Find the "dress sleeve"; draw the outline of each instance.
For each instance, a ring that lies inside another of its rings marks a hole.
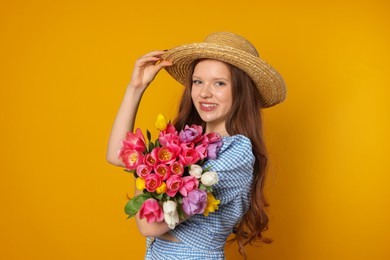
[[[251,183],[253,178],[253,171],[254,157],[252,151],[252,146],[250,141],[247,137],[240,135],[236,135],[225,140],[216,160],[208,162],[212,171],[217,171],[219,180],[218,183],[213,186],[214,194],[216,199],[220,200],[220,206],[228,203],[234,200],[240,200],[246,204],[248,203],[248,197],[250,194]]]

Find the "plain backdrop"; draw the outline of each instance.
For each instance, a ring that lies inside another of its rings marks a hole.
[[[296,1],[203,1],[73,1],[0,1],[0,161],[0,259],[76,259],[143,259],[146,239],[139,235],[133,219],[127,219],[123,209],[129,195],[133,194],[133,177],[119,168],[105,162],[105,150],[110,130],[130,76],[135,59],[147,52],[172,48],[180,44],[203,40],[206,35],[215,31],[232,31],[249,39],[257,48],[262,58],[271,64],[283,75],[288,87],[288,96],[283,104],[263,111],[266,137],[271,163],[266,192],[269,203],[270,229],[265,234],[274,240],[273,244],[247,248],[249,259],[273,260],[278,259],[295,260],[390,259],[390,242],[389,135],[390,129],[389,78],[390,53],[389,2],[384,0]],[[145,94],[136,123],[144,131],[149,128],[155,137],[154,121],[159,112],[174,120],[182,87],[162,70]],[[226,247],[228,260],[241,259],[234,244]]]

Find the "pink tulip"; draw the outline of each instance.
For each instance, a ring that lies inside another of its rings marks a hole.
[[[192,164],[194,164],[200,160],[201,158],[198,152],[194,149],[186,149],[188,150],[183,150],[181,154],[179,155],[179,159],[181,163],[185,166]]]
[[[194,176],[187,176],[182,178],[183,183],[179,191],[181,195],[186,196],[187,196],[188,192],[192,191],[193,190],[198,188],[199,182]]]
[[[161,222],[164,218],[163,210],[161,208],[156,199],[151,198],[146,200],[145,200],[140,209],[139,214],[139,215],[141,219],[146,218],[146,219],[148,223],[157,222]]]
[[[161,177],[157,174],[149,174],[144,178],[145,182],[146,189],[150,192],[153,192],[161,185],[162,181]]]
[[[183,164],[179,161],[175,161],[170,167],[171,173],[179,176],[182,176],[184,172],[184,168]]]
[[[137,128],[135,133],[129,132],[128,132],[124,141],[123,140],[123,145],[124,149],[128,149],[137,151],[143,153],[146,149],[145,140],[141,130],[138,128]]]
[[[168,124],[165,130],[160,132],[159,137],[159,143],[164,146],[168,143],[173,143],[178,144],[179,136],[178,138],[178,133],[173,125],[171,124],[172,123]]]
[[[143,164],[141,164],[137,166],[136,171],[137,175],[140,177],[144,178],[148,175],[150,174],[150,173],[153,169],[153,167]]]
[[[159,162],[170,165],[171,164],[176,160],[176,157],[177,155],[180,151],[180,147],[174,144],[167,143],[167,146],[165,146],[159,149],[157,153],[157,158]]]
[[[208,150],[207,148],[207,144],[199,144],[199,145],[195,147],[195,149],[198,153],[200,157],[201,161],[202,160],[206,157],[207,157]]]
[[[124,153],[120,155],[123,162],[124,162],[125,166],[126,169],[131,170],[135,170],[142,162],[144,158],[144,155],[141,153],[137,151],[133,150],[129,150]]]
[[[180,189],[182,185],[183,181],[181,177],[177,175],[171,175],[166,181],[167,189],[166,193],[171,197],[174,197],[176,194]]]
[[[157,147],[153,149],[151,153],[146,154],[144,161],[145,163],[146,164],[153,167],[158,163],[158,154],[157,154],[160,148],[158,147]]]
[[[202,143],[207,143],[205,144],[218,142],[221,140],[221,136],[218,133],[212,132],[210,133],[209,133],[205,135],[204,136],[204,137],[202,141]]]
[[[195,144],[193,142],[190,142],[186,143],[182,143],[181,142],[180,147],[182,151],[184,150],[193,149],[195,148]]]
[[[154,172],[162,178],[162,180],[164,180],[168,179],[168,178],[171,174],[169,166],[168,166],[164,164],[159,164],[154,168]]]

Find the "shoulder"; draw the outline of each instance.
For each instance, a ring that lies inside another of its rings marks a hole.
[[[253,165],[255,159],[252,150],[252,145],[250,139],[245,136],[241,135],[235,135],[233,136],[226,136],[222,138],[223,144],[219,152],[216,160],[210,160],[213,170],[217,165],[217,168],[223,168],[225,170],[230,170],[239,168],[242,169],[252,169]],[[219,170],[221,169],[214,169]]]
[[[223,137],[223,144],[218,155],[218,158],[223,157],[234,155],[237,159],[239,158],[243,159],[242,157],[248,158],[249,157],[253,157],[252,146],[250,139],[243,135],[236,135],[232,136],[229,136]]]
[[[252,145],[250,139],[243,135],[237,134],[238,135],[230,136],[226,136],[222,137],[223,142],[223,146],[221,148],[221,152],[224,150],[229,148],[232,149],[249,150],[251,153],[252,149]]]

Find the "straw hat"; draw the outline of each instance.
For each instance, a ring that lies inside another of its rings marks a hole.
[[[170,75],[179,82],[184,85],[187,78],[187,74],[191,63],[196,60],[205,58],[219,60],[233,65],[239,68],[249,75],[256,85],[260,93],[261,97],[260,102],[263,108],[270,107],[282,102],[286,96],[286,86],[284,81],[280,74],[272,67],[260,58],[255,48],[251,43],[241,36],[228,32],[218,32],[208,35],[203,42],[181,45],[167,51],[161,58],[172,61],[174,65],[165,68]]]

